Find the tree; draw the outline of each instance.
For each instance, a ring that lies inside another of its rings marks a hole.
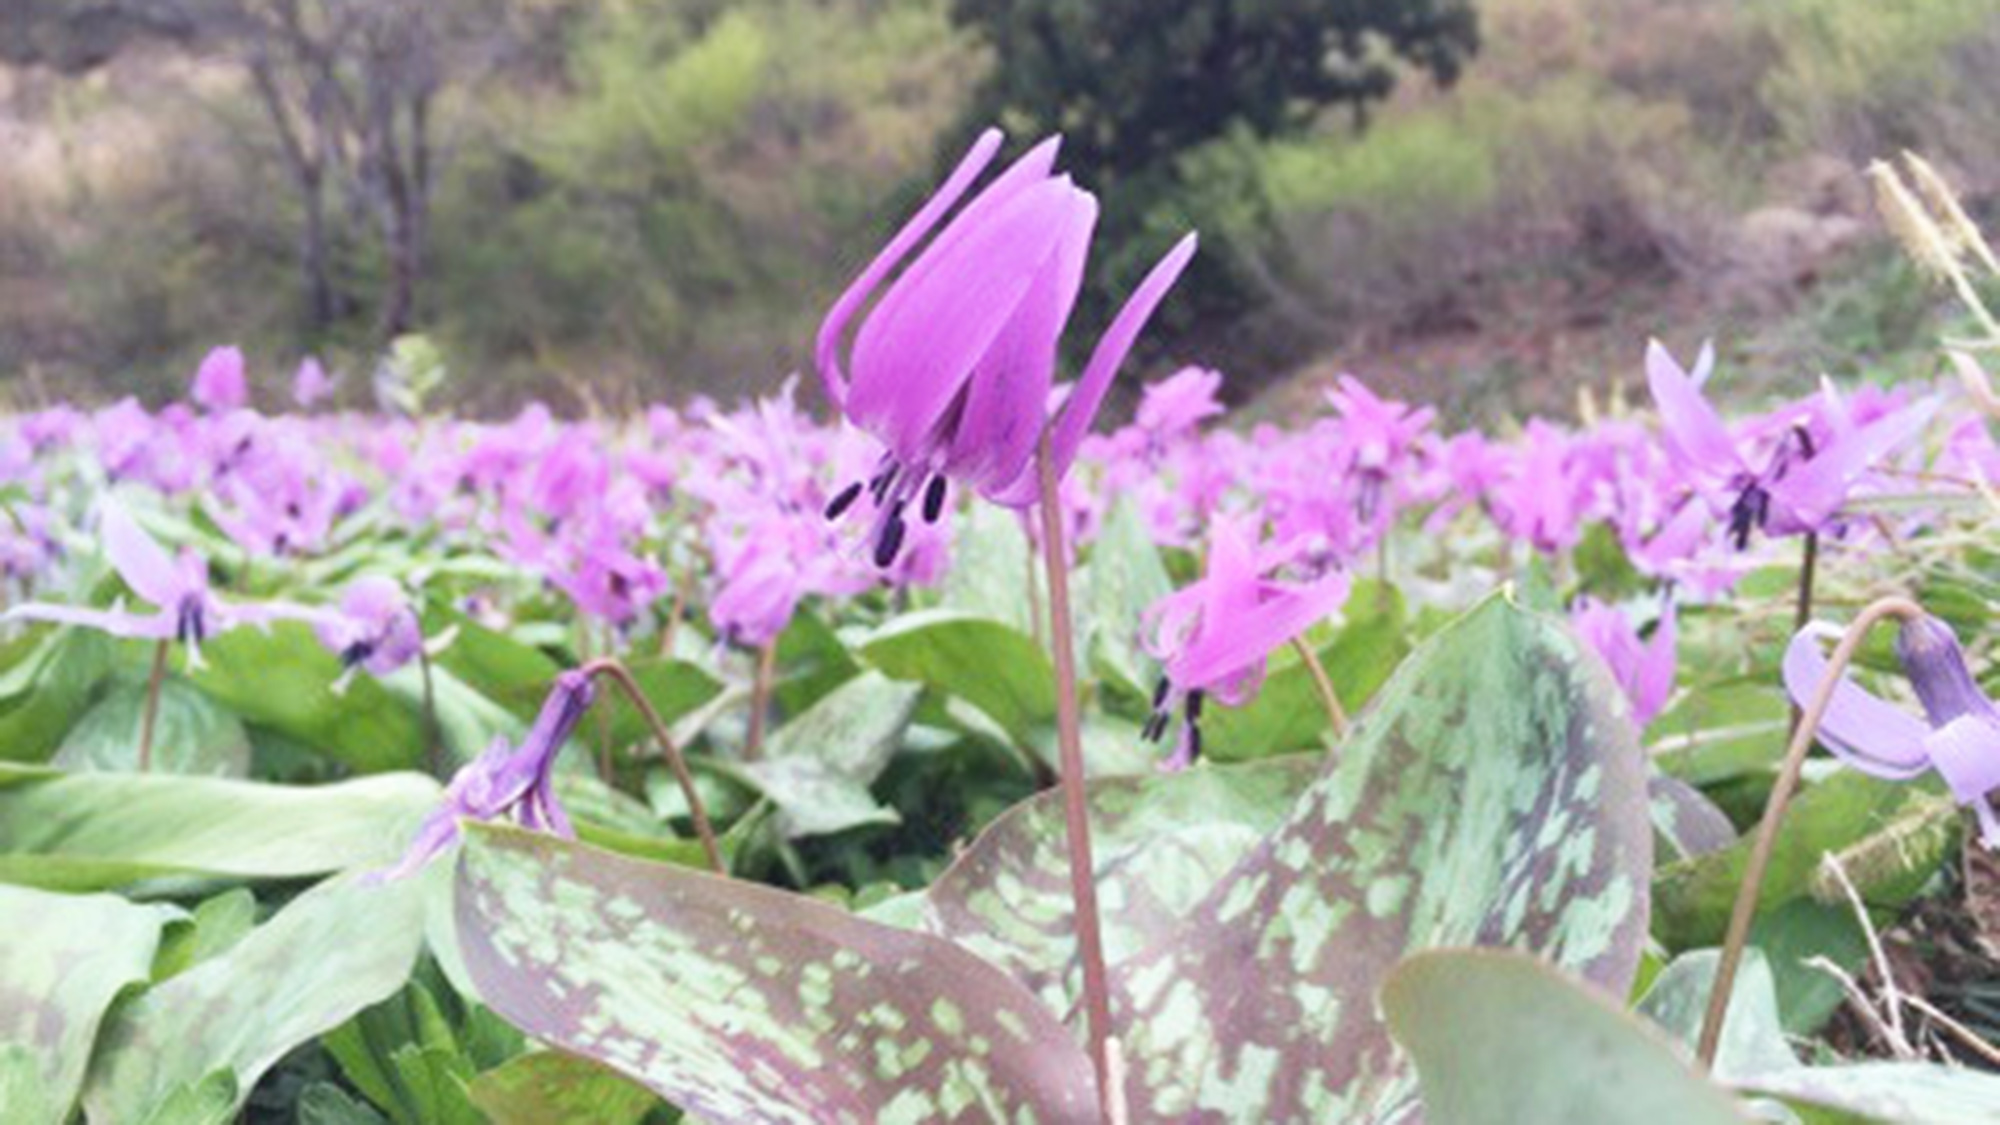
[[[1392,92],[1399,59],[1450,83],[1478,44],[1472,0],[1063,0],[954,0],[953,19],[981,34],[995,50],[997,63],[973,104],[980,120],[1000,120],[1033,133],[1064,132],[1066,162],[1090,184],[1106,189],[1242,126],[1264,137],[1302,125],[1328,106],[1344,105],[1359,111]]]

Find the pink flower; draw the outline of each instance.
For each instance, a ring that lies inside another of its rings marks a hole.
[[[243,407],[249,401],[244,356],[239,348],[232,346],[214,348],[202,361],[191,384],[190,398],[209,413],[222,413]]]

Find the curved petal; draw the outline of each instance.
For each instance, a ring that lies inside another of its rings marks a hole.
[[[839,362],[840,343],[848,323],[885,279],[944,216],[990,162],[1003,140],[1000,130],[990,128],[982,132],[946,180],[918,212],[907,221],[829,309],[816,339],[815,362],[830,400],[844,410],[848,382]]]
[[[1770,491],[1801,529],[1817,529],[1835,514],[1864,475],[1887,453],[1918,435],[1933,414],[1928,405],[1919,405],[1882,417],[1846,435],[1818,455],[1803,462],[1771,484]]]
[[[1059,341],[1076,301],[1098,211],[1095,198],[1077,189],[1058,245],[1012,319],[979,362],[968,385],[965,406],[945,466],[947,473],[974,488],[1005,484],[1016,478],[1028,463],[1045,424]]]
[[[185,592],[181,570],[165,549],[142,529],[131,515],[120,503],[107,501],[103,506],[100,522],[100,532],[104,550],[112,565],[128,587],[151,603],[166,609],[174,608]]]
[[[1648,342],[1646,364],[1649,388],[1661,418],[1664,438],[1670,451],[1691,468],[1703,474],[1726,476],[1746,468],[1721,418],[1702,395],[1697,381],[1686,373],[1657,339]],[[1703,357],[1713,363],[1708,350]],[[1706,375],[1706,366],[1698,368]]]
[[[1660,713],[1672,691],[1677,662],[1677,614],[1670,600],[1664,607],[1653,634],[1644,647],[1635,679],[1633,698],[1636,721],[1643,727]]]
[[[1026,189],[958,241],[928,270],[899,279],[862,327],[855,344],[846,411],[850,419],[888,445],[906,464],[919,465],[940,419],[963,389],[975,366],[1016,313],[1043,266],[1057,248],[1074,187],[1060,177]]]
[[[0,615],[0,620],[24,620],[85,627],[122,638],[158,640],[174,638],[177,632],[177,619],[170,613],[142,615],[128,613],[116,608],[106,610],[41,603],[23,603]]]
[[[1168,666],[1168,674],[1177,687],[1187,690],[1218,684],[1264,660],[1273,651],[1329,614],[1346,596],[1349,584],[1345,574],[1336,574],[1258,606],[1249,612],[1224,621],[1205,622],[1200,638]]]
[[[1970,805],[1983,800],[2000,785],[2000,722],[1989,716],[1967,715],[1929,733],[1924,744],[1925,752],[1960,804]]]
[[[1924,744],[1931,732],[1929,726],[1903,709],[1873,696],[1843,676],[1817,732],[1820,743],[1848,764],[1879,777],[1901,780],[1919,775],[1930,767]],[[1800,631],[1789,644],[1783,662],[1783,678],[1793,701],[1808,707],[1829,666],[1820,648],[1822,641],[1838,633],[1829,626],[1815,623]]]

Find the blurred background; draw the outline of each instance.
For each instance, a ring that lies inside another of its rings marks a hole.
[[[819,313],[984,122],[1002,123],[1019,146],[1045,130],[1067,134],[1065,164],[1105,205],[1075,339],[1086,346],[1118,298],[1183,228],[1203,232],[1203,253],[1141,359],[1223,367],[1233,399],[1274,414],[1343,369],[1472,422],[1506,410],[1571,410],[1578,387],[1632,379],[1647,334],[1686,348],[1713,334],[1746,370],[1781,379],[1928,365],[1937,300],[1881,234],[1859,168],[1906,146],[1924,152],[1980,208],[2000,183],[2000,0],[991,0],[0,0],[0,402],[174,396],[207,347],[240,342],[272,408],[304,355],[346,372],[344,399],[366,405],[370,370],[397,338],[443,358],[451,406],[490,414],[538,397],[566,411],[615,410],[704,392],[726,400],[770,390],[803,365]]]

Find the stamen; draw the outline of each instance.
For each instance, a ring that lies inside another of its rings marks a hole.
[[[1166,712],[1156,710],[1149,717],[1142,729],[1142,740],[1149,742],[1158,742],[1163,736],[1169,717]]]
[[[927,487],[923,502],[923,516],[926,523],[936,523],[941,516],[946,498],[946,478],[941,474],[932,477]]]
[[[1203,753],[1201,730],[1196,722],[1190,717],[1186,727],[1186,735],[1189,752],[1188,759],[1190,763],[1200,759]]]
[[[850,509],[858,499],[863,489],[862,482],[857,481],[850,484],[832,498],[825,508],[824,513],[825,518],[830,521],[837,520]]]
[[[1158,679],[1152,696],[1152,709],[1157,712],[1164,708],[1170,687],[1168,679],[1163,676]]]
[[[906,527],[902,514],[903,503],[899,502],[891,511],[884,525],[875,549],[874,560],[878,569],[886,569],[893,563],[902,544],[904,538]]]
[[[1189,723],[1193,724],[1198,721],[1201,715],[1206,694],[1201,689],[1191,691],[1188,695],[1186,703],[1186,715]]]

